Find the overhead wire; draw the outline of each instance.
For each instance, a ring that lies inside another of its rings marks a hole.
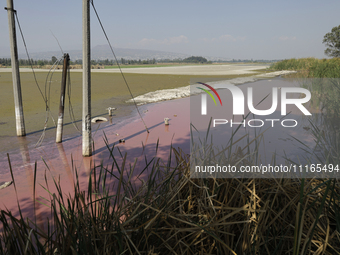
[[[64,56],[64,53],[60,44],[57,38],[53,33],[50,29],[50,31],[51,33],[56,40],[61,51]]]
[[[49,99],[46,100],[46,116],[43,131],[40,137],[35,145],[35,147],[37,147],[41,145],[45,137],[46,130],[47,128],[47,124],[49,119],[49,115],[51,117],[55,127],[56,125],[56,124],[52,114],[50,110],[50,95],[52,79],[54,73],[59,64],[62,59],[61,57],[60,59],[55,61],[55,62],[50,69],[47,75],[45,82],[45,97]],[[51,77],[50,74],[53,68],[53,71],[51,75]],[[47,85],[48,87],[48,94],[47,91]],[[48,80],[49,76],[50,76],[50,80]]]
[[[81,132],[76,124],[76,121],[74,115],[73,107],[71,101],[71,88],[70,69],[68,66],[67,71],[67,90],[69,105],[69,112],[71,121],[76,130],[81,134]],[[50,29],[50,31],[51,33],[56,40],[59,47],[61,51],[63,56],[64,56],[64,52],[60,44],[58,39]]]
[[[76,123],[74,115],[73,107],[71,101],[71,85],[70,70],[69,68],[67,69],[68,75],[67,88],[67,92],[69,104],[69,113],[71,121],[75,129],[81,134],[81,132],[77,126]],[[45,90],[46,96],[49,99],[46,101],[50,102],[50,95],[52,79],[54,73],[56,69],[60,63],[63,59],[63,57],[60,58],[60,59],[56,61],[52,67],[50,69],[48,74],[46,78],[45,86]],[[47,123],[50,115],[52,119],[55,127],[57,125],[56,124],[52,114],[50,110],[49,112],[45,112],[47,113],[43,133],[36,146],[39,144],[41,144],[43,140],[45,135],[45,131],[47,127]],[[48,82],[48,79],[50,74],[52,69],[53,69],[53,71]],[[48,103],[48,107],[50,107],[49,105]]]
[[[19,30],[22,38],[28,60],[30,66],[33,74],[36,85],[44,101],[45,105],[46,113],[46,117],[43,132],[35,146],[35,147],[40,146],[45,136],[49,116],[51,117],[55,126],[56,124],[52,114],[50,110],[50,97],[52,78],[55,71],[57,67],[62,59],[55,61],[50,69],[46,78],[45,85],[45,96],[38,83],[35,72],[33,66],[32,60],[30,57],[22,30],[20,24],[16,10],[11,10],[14,12],[18,25]],[[102,23],[97,11],[94,5],[93,0],[90,1],[92,5],[103,32],[110,47],[112,53],[114,57],[123,79],[127,87],[135,106],[138,113],[142,121],[147,132],[150,133],[142,117],[130,88],[122,70],[118,61],[115,53],[108,37]],[[68,68],[68,87],[69,111],[71,120],[73,124],[77,131],[81,133],[75,122],[75,118],[71,101],[71,87],[70,72]],[[58,40],[55,36],[51,30],[52,34],[56,40],[62,53],[63,51]],[[49,75],[51,80],[48,81]],[[48,86],[48,92],[46,91]],[[52,68],[53,71],[51,75]],[[48,82],[49,84],[47,87]]]
[[[31,68],[34,78],[35,83],[43,99],[45,104],[46,116],[43,131],[40,137],[34,147],[40,146],[44,139],[49,118],[50,116],[55,126],[57,125],[50,110],[51,87],[52,79],[54,73],[56,69],[61,62],[62,58],[57,59],[53,64],[48,73],[45,82],[45,95],[42,91],[37,79],[33,66],[32,60],[30,57],[26,43],[16,10],[11,10],[14,12],[18,25],[19,30],[22,38],[29,64]],[[75,120],[72,106],[71,101],[71,91],[70,72],[68,78],[68,85],[69,109],[71,120],[76,130],[80,132],[78,128],[75,124]],[[62,53],[64,55],[62,48],[57,38],[50,29],[50,31],[55,38]],[[69,68],[68,71],[69,73]]]
[[[81,132],[76,124],[74,114],[73,107],[71,101],[71,81],[70,74],[70,70],[68,67],[68,75],[67,88],[67,92],[69,104],[69,112],[70,118],[72,122],[73,125],[77,131],[81,134],[83,133]]]
[[[83,134],[82,133],[78,127],[76,123],[76,119],[75,118],[72,104],[71,99],[71,77],[70,73],[71,73],[69,68],[68,67],[67,82],[67,92],[69,104],[69,113],[71,121],[74,127],[78,132],[79,134]],[[93,137],[95,136],[101,125],[101,123],[100,122],[97,128],[93,133]]]
[[[49,107],[50,95],[50,87],[49,90],[49,96],[47,96],[46,89],[48,78],[49,75],[54,66],[56,66],[55,67],[51,76],[50,83],[54,72],[56,68],[60,61],[61,60],[57,60],[53,65],[49,71],[46,79],[45,86],[45,96],[43,93],[39,85],[33,66],[32,60],[30,57],[26,43],[20,23],[16,10],[12,10],[14,13],[22,39],[27,57],[28,58],[28,62],[31,68],[34,78],[35,83],[43,99],[45,104],[46,116],[43,132],[37,142],[35,146],[35,147],[40,146],[45,136],[45,132],[47,127],[47,123],[50,115],[55,125],[55,122]]]
[[[93,0],[90,0],[91,3],[98,20],[108,43],[112,53],[114,57],[121,74],[124,81],[128,89],[135,106],[140,117],[142,121],[147,132],[149,133],[149,131],[143,119],[136,103],[133,95],[126,79],[115,54],[112,46],[104,28],[100,18],[96,9],[94,5]]]
[[[17,21],[19,30],[22,38],[25,49],[28,59],[30,65],[32,70],[35,82],[41,95],[42,96],[46,106],[47,106],[47,102],[38,83],[35,73],[31,59],[29,55],[28,51],[24,37],[20,24],[17,13],[15,10],[13,10]]]
[[[46,88],[48,83],[48,95],[45,94],[45,97],[47,98],[48,106],[48,112],[50,115],[52,119],[55,126],[56,126],[56,124],[51,111],[50,112],[51,95],[51,89],[52,79],[56,69],[57,69],[59,65],[63,58],[62,57],[58,59],[60,60],[56,60],[52,67],[50,69],[46,78],[45,85],[45,92],[46,94]],[[50,80],[48,82],[48,77],[50,76]],[[52,74],[51,72],[52,68],[53,69]],[[51,74],[51,77],[50,75]]]

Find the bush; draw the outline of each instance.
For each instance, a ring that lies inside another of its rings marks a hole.
[[[340,75],[340,58],[324,59],[308,58],[304,58],[298,59],[292,58],[294,59],[289,59],[277,62],[271,65],[269,69],[278,70],[292,70],[301,71],[301,72],[305,71],[307,77],[316,78],[338,78]]]

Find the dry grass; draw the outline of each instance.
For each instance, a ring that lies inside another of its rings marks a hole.
[[[157,158],[145,158],[146,167],[141,170],[136,182],[133,181],[136,164],[128,164],[126,154],[117,159],[114,155],[115,146],[110,147],[106,138],[106,143],[113,163],[109,168],[100,164],[93,166],[86,192],[82,191],[76,178],[73,194],[67,197],[63,194],[60,184],[55,180],[56,193],[51,193],[46,188],[46,205],[51,208],[52,217],[46,230],[40,229],[33,219],[15,218],[10,211],[0,211],[0,223],[3,227],[0,237],[0,254],[6,254],[240,254],[266,254],[270,255],[283,254],[303,255],[308,254],[340,254],[340,182],[336,179],[288,179],[216,178],[194,179],[190,177],[190,157],[179,148],[171,148],[168,160],[164,162]],[[312,153],[317,152],[314,158],[324,164],[338,164],[340,152],[340,143],[337,131],[332,129],[332,124],[326,121],[319,127],[312,125],[311,131],[317,143],[317,150],[311,149]],[[238,162],[239,148],[229,146],[225,164]],[[256,164],[256,146],[251,151],[250,146],[246,153],[239,157],[248,159],[246,164]],[[144,173],[148,173],[146,181],[138,179]],[[201,148],[206,148],[204,144],[199,144]],[[215,155],[219,153],[209,151]]]
[[[148,171],[148,179],[144,182],[133,182],[134,165],[126,165],[127,154],[121,156],[122,164],[118,165],[113,153],[114,148],[106,144],[113,160],[110,169],[99,164],[93,168],[89,182],[87,192],[82,192],[76,179],[73,197],[65,197],[59,184],[55,182],[58,193],[48,193],[47,204],[51,207],[52,219],[48,227],[48,231],[44,231],[34,224],[34,220],[17,219],[8,211],[1,211],[0,218],[3,228],[0,238],[0,254],[7,254],[272,254],[339,254],[340,247],[339,230],[339,182],[334,179],[322,180],[312,179],[217,179],[213,178],[203,179],[190,179],[189,156],[179,149],[172,148],[167,162],[163,163],[159,158],[146,159],[146,166],[141,173]],[[114,175],[113,170],[118,170],[119,176]]]

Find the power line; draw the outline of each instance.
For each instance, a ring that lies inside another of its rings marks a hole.
[[[54,72],[60,60],[57,60],[50,69],[47,76],[45,84],[45,96],[43,93],[38,83],[31,58],[30,58],[26,43],[20,24],[17,13],[18,12],[14,11],[18,26],[23,42],[28,60],[30,66],[33,74],[36,85],[43,99],[45,104],[46,114],[45,124],[44,125],[43,132],[37,142],[35,146],[35,147],[40,146],[45,136],[45,132],[47,127],[48,120],[50,115],[55,125],[55,122],[49,107],[50,96],[50,92],[51,80]],[[56,66],[55,67],[51,76],[49,87],[49,92],[47,97],[47,93],[46,89],[48,81],[48,77],[50,73],[54,66]]]
[[[75,120],[74,113],[71,101],[71,82],[70,73],[70,69],[68,69],[68,75],[67,90],[69,105],[69,112],[70,118],[72,122],[73,125],[77,131],[81,134],[83,133],[81,132],[76,124]]]
[[[19,30],[22,38],[25,49],[28,59],[30,65],[32,70],[36,85],[37,85],[38,89],[42,96],[46,106],[47,108],[47,103],[46,99],[43,94],[39,85],[37,81],[37,79],[34,71],[32,62],[30,58],[26,44],[22,30],[20,24],[17,13],[15,10],[15,15],[18,25]]]
[[[51,30],[50,31],[51,33],[56,40],[60,49],[62,53],[63,56],[64,54],[64,53],[60,44],[56,36],[55,36]]]
[[[96,15],[101,27],[104,34],[110,47],[112,53],[114,57],[119,69],[125,83],[133,100],[134,104],[141,119],[145,127],[147,132],[149,133],[149,131],[140,113],[137,105],[134,98],[129,86],[125,77],[122,71],[119,63],[110,42],[105,30],[103,26],[99,16],[93,2],[93,0],[90,1],[92,5]]]
[[[47,75],[45,83],[45,88],[46,106],[46,117],[44,125],[43,131],[35,146],[36,147],[40,146],[44,139],[46,131],[47,125],[49,118],[50,117],[51,117],[54,124],[54,126],[56,126],[55,121],[52,114],[50,110],[50,94],[52,79],[53,75],[61,60],[61,57],[60,59],[55,61],[55,62],[51,67]],[[47,85],[48,87],[48,97],[47,94]],[[51,77],[50,74],[53,68],[53,71],[51,75]],[[50,79],[48,82],[49,75],[50,77]]]
[[[30,67],[31,67],[35,82],[42,97],[44,101],[45,105],[46,113],[46,117],[44,125],[43,131],[35,146],[35,147],[40,146],[42,142],[44,139],[48,121],[50,116],[52,120],[55,126],[56,126],[56,124],[50,109],[51,85],[53,75],[61,60],[61,57],[58,61],[58,59],[54,62],[47,75],[45,83],[45,96],[41,89],[38,83],[33,66],[33,64],[28,51],[26,43],[20,24],[17,14],[17,12],[13,10],[15,14],[18,25],[19,30],[22,38],[26,53]],[[75,124],[75,120],[70,96],[71,96],[71,87],[70,74],[68,77],[68,88],[69,106],[69,110],[71,119],[73,124],[76,129],[76,130],[80,132],[78,128]],[[62,47],[61,46],[58,40],[51,30],[50,31],[56,40],[62,53],[63,53]]]

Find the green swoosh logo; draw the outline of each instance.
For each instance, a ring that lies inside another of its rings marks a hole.
[[[215,104],[216,106],[217,104],[213,96],[210,92],[210,91],[207,90],[199,87],[197,87],[197,88],[202,90],[209,94],[213,100]]]

